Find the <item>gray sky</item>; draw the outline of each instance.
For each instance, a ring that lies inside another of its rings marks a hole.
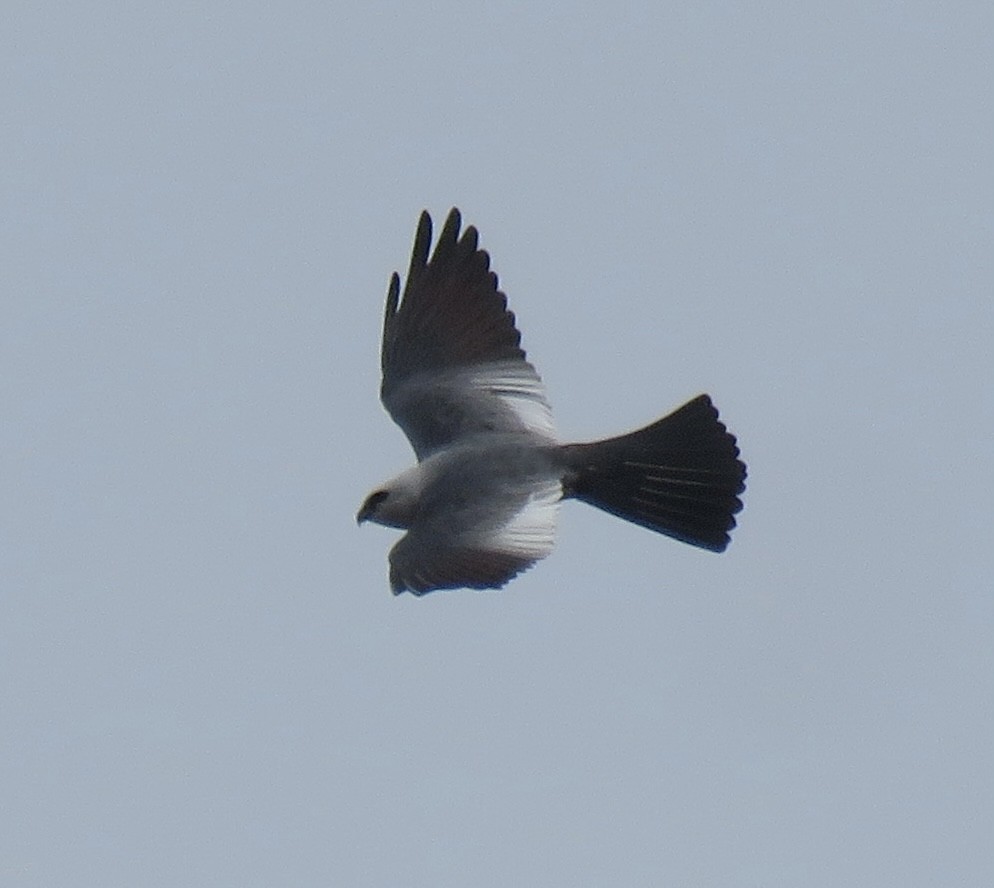
[[[0,49],[3,298],[0,316],[0,880],[9,886],[594,886],[980,886],[994,883],[992,496],[994,285],[990,2],[954,4],[575,4],[550,13],[537,4],[231,4],[19,4],[6,12]],[[738,437],[751,474],[739,527],[725,555],[696,551],[575,503],[564,507],[556,552],[501,593],[391,597],[385,571],[394,531],[353,524],[362,496],[413,458],[377,400],[379,324],[389,272],[405,269],[418,212],[455,206],[480,229],[568,440],[599,438],[643,424],[707,390]]]

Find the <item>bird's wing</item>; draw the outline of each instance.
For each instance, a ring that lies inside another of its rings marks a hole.
[[[450,512],[439,513],[433,521],[409,531],[390,551],[390,584],[395,595],[407,590],[419,596],[435,590],[459,588],[496,589],[549,554],[553,548],[558,507],[564,490],[558,481],[547,481],[537,485],[503,520],[496,522],[475,520],[471,526],[460,527],[460,516]]]
[[[542,381],[520,347],[520,335],[495,273],[489,270],[489,255],[478,247],[477,229],[468,226],[460,237],[461,218],[458,209],[451,210],[429,261],[432,225],[428,212],[421,214],[402,299],[398,274],[392,276],[388,292],[383,330],[381,399],[391,416],[404,431],[420,460],[464,436],[488,431],[529,433],[553,440],[554,428]]]

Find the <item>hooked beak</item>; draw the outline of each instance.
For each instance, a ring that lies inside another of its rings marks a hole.
[[[368,520],[378,520],[374,517],[380,504],[388,495],[386,491],[382,490],[378,490],[368,496],[360,508],[356,516],[357,525],[360,525]]]
[[[357,526],[360,526],[371,519],[374,513],[376,504],[367,499],[362,505],[356,515],[356,520]]]

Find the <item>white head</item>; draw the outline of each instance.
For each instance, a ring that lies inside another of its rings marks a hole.
[[[369,494],[358,511],[356,518],[358,524],[369,521],[383,525],[407,530],[410,525],[419,503],[424,484],[424,474],[419,464],[379,487]]]

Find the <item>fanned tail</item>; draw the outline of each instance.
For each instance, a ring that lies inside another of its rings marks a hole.
[[[746,465],[740,460],[735,438],[718,419],[718,413],[707,395],[700,395],[669,415],[644,428],[619,437],[593,443],[568,445],[562,448],[568,469],[564,481],[565,495],[579,499],[622,518],[687,543],[717,552],[723,551],[730,542],[729,532],[736,526],[734,515],[743,508],[739,496],[745,488]]]

